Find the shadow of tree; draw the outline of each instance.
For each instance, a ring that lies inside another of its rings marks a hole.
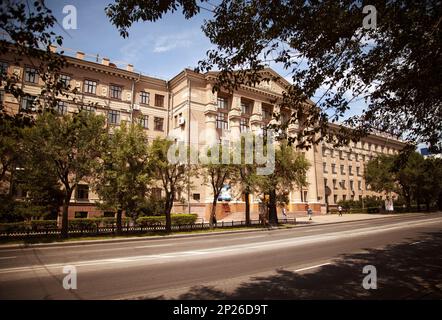
[[[339,256],[332,265],[323,266],[308,273],[298,273],[287,270],[276,270],[276,274],[264,277],[254,277],[248,282],[242,283],[231,292],[222,291],[212,286],[194,286],[187,292],[180,295],[178,299],[193,299],[197,300],[210,299],[220,300],[225,299],[237,300],[244,299],[255,299],[259,300],[272,299],[442,299],[442,232],[424,233],[417,239],[408,239],[402,243],[388,246],[382,249],[375,249],[369,248],[360,253],[346,254]],[[377,270],[377,290],[365,290],[362,285],[363,278],[367,275],[362,273],[363,267],[367,265],[374,265]],[[164,297],[160,296],[153,299],[161,299]]]

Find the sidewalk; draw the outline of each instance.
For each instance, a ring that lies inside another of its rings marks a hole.
[[[398,216],[398,214],[343,214],[341,217],[337,214],[329,214],[325,215],[312,215],[312,221],[309,221],[308,216],[297,217],[296,220],[298,222],[309,222],[315,224],[322,224],[329,223],[344,222],[371,219],[385,218],[389,217]]]
[[[309,221],[307,214],[303,214],[299,213],[295,214],[291,213],[287,213],[287,217],[282,216],[278,211],[278,219],[282,219],[287,218],[291,219],[296,218],[296,221],[304,224],[308,224],[312,223],[316,224],[329,223],[364,220],[369,219],[383,218],[395,216],[399,214],[360,214],[355,213],[351,214],[346,214],[344,213],[341,217],[337,214],[313,214],[312,221]],[[245,214],[242,212],[236,212],[223,219],[219,220],[219,222],[243,221],[245,220]],[[251,219],[254,220],[260,219],[256,216],[251,214]]]

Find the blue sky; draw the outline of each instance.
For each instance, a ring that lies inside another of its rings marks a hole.
[[[116,28],[110,22],[105,14],[104,9],[112,0],[95,0],[91,1],[79,0],[47,0],[46,5],[52,10],[60,25],[67,14],[63,14],[63,7],[67,5],[74,5],[77,10],[77,30],[63,30],[61,26],[56,27],[55,31],[64,37],[63,47],[103,57],[108,57],[113,61],[119,61],[133,64],[136,70],[146,74],[165,79],[169,79],[187,67],[195,67],[200,59],[204,58],[205,53],[211,46],[210,41],[206,38],[201,30],[201,26],[205,18],[210,18],[210,12],[202,10],[200,15],[187,21],[180,12],[169,14],[154,23],[140,22],[133,25],[129,32],[129,37],[125,39],[121,37]]]
[[[198,61],[204,58],[206,51],[212,48],[210,41],[206,38],[201,29],[204,19],[210,19],[211,12],[204,10],[194,18],[186,20],[180,11],[166,15],[161,19],[153,23],[149,22],[137,22],[129,29],[129,37],[125,39],[121,37],[115,26],[111,24],[105,14],[104,9],[113,0],[47,0],[46,5],[52,10],[60,25],[55,28],[56,33],[64,36],[63,47],[93,55],[99,55],[99,57],[108,57],[111,61],[123,64],[132,63],[137,72],[167,80],[171,78],[187,67],[193,68],[197,66]],[[77,30],[64,30],[61,26],[66,14],[63,13],[63,8],[67,5],[74,5],[77,10]],[[352,108],[346,116],[360,113],[364,106],[363,100],[352,104]],[[286,71],[274,63],[269,65],[283,77],[290,81]],[[323,90],[318,90],[313,100],[322,95]]]

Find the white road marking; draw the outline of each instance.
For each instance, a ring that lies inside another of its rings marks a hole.
[[[305,271],[307,270],[316,268],[327,265],[331,265],[333,263],[325,263],[321,264],[312,266],[299,269],[294,270],[294,272],[298,272]]]
[[[0,260],[13,259],[17,257],[15,256],[11,256],[7,257],[0,257]]]
[[[172,246],[172,244],[159,244],[157,245],[152,245],[138,246],[134,247],[137,249],[148,248],[161,247]]]
[[[190,251],[173,252],[153,255],[146,255],[96,260],[91,260],[50,264],[46,265],[39,265],[11,268],[0,269],[0,274],[19,272],[39,271],[39,270],[59,268],[60,272],[65,265],[74,265],[78,267],[135,262],[157,262],[162,260],[165,262],[169,259],[186,259],[197,256],[204,258],[208,258],[211,256],[218,256],[227,253],[240,253],[249,252],[254,249],[260,251],[267,250],[271,250],[277,247],[291,247],[320,242],[326,242],[338,239],[340,240],[363,235],[370,235],[415,226],[427,225],[442,222],[441,217],[424,221],[410,222],[401,222],[382,227],[371,227],[330,233],[278,240],[270,240],[248,244],[235,245],[205,249]]]

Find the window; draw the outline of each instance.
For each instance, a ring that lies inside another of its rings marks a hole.
[[[36,69],[28,67],[26,67],[25,70],[25,75],[24,80],[27,82],[34,83],[38,83],[38,74]]]
[[[262,110],[262,116],[264,120],[270,120],[272,117],[272,112],[271,107],[264,107],[263,105]]]
[[[267,126],[268,125],[264,124],[262,125],[261,126],[261,131],[264,138],[265,136],[265,140],[267,138],[268,128],[267,130]]]
[[[21,105],[21,111],[32,111],[34,102],[36,98],[35,96],[26,96],[22,98]]]
[[[344,155],[343,151],[339,151],[339,158],[343,160],[344,159]]]
[[[76,211],[75,214],[75,218],[87,218],[88,214],[88,212],[86,211]]]
[[[241,113],[244,115],[249,115],[251,112],[251,106],[250,104],[245,102],[241,102]]]
[[[84,83],[84,91],[85,93],[96,94],[97,85],[97,81],[87,80],[85,80]]]
[[[61,115],[63,115],[67,113],[68,109],[67,103],[64,101],[59,101],[57,104],[56,108],[56,112],[60,114]]]
[[[154,199],[161,199],[162,189],[160,188],[152,188],[151,190],[151,194]]]
[[[332,173],[335,174],[336,174],[336,164],[331,164],[332,169]]]
[[[223,110],[228,110],[228,100],[226,98],[218,97],[217,102],[217,108]]]
[[[179,121],[182,117],[182,113],[179,114],[174,116],[174,128],[178,128],[180,126]]]
[[[164,96],[162,95],[155,94],[155,106],[160,107],[164,107]]]
[[[351,179],[350,182],[350,190],[354,190],[354,183]]]
[[[327,169],[327,165],[326,162],[323,162],[323,171],[324,173],[328,173]]]
[[[352,171],[352,167],[350,164],[349,166],[349,175],[353,175]]]
[[[163,125],[164,119],[159,117],[154,117],[154,130],[159,131],[163,131]]]
[[[356,167],[356,172],[357,176],[360,176],[360,167]]]
[[[341,174],[345,174],[344,165],[340,165],[340,170]]]
[[[111,124],[119,124],[120,122],[120,112],[115,110],[109,110],[108,113],[108,123]]]
[[[59,78],[59,82],[62,84],[63,88],[68,88],[70,84],[70,80],[71,80],[70,76],[62,74],[61,74]]]
[[[85,111],[88,112],[95,112],[96,110],[96,108],[94,106],[90,105],[84,105],[80,107],[80,109]]]
[[[249,128],[248,123],[248,119],[242,118],[240,120],[240,131],[241,133],[246,132],[247,132]]]
[[[121,100],[122,96],[122,87],[120,86],[114,85],[110,85],[110,97],[114,99],[118,99]]]
[[[193,193],[193,200],[198,201],[200,201],[200,193]]]
[[[358,181],[358,190],[362,190],[362,181]]]
[[[343,195],[342,197],[343,201],[346,201],[346,195]]]
[[[103,213],[103,217],[108,218],[114,218],[115,216],[115,212],[110,211],[106,211]]]
[[[346,189],[345,182],[345,180],[341,180],[340,185],[342,189]]]
[[[337,189],[337,180],[335,179],[331,180],[333,181],[333,189]]]
[[[324,179],[324,187],[328,186],[327,185],[328,180],[325,178]]]
[[[79,184],[78,186],[77,184],[77,194],[76,196],[77,200],[88,200],[89,198],[88,199],[89,190],[89,186],[87,185],[83,185]]]
[[[145,91],[141,92],[140,93],[140,103],[143,104],[149,105],[150,94],[147,92],[143,92]]]
[[[290,118],[291,118],[289,113],[285,112],[281,112],[280,119],[281,124],[287,124],[289,122]]]
[[[228,129],[228,127],[227,114],[222,112],[218,112],[216,119],[216,128],[221,129]]]
[[[4,75],[2,74],[7,74],[8,67],[8,63],[1,61],[0,62],[0,76]]]
[[[148,129],[148,121],[149,117],[148,115],[144,115],[139,118],[139,123],[143,128]]]
[[[337,204],[338,200],[338,196],[336,195],[334,195],[333,200],[334,198],[334,203]]]

